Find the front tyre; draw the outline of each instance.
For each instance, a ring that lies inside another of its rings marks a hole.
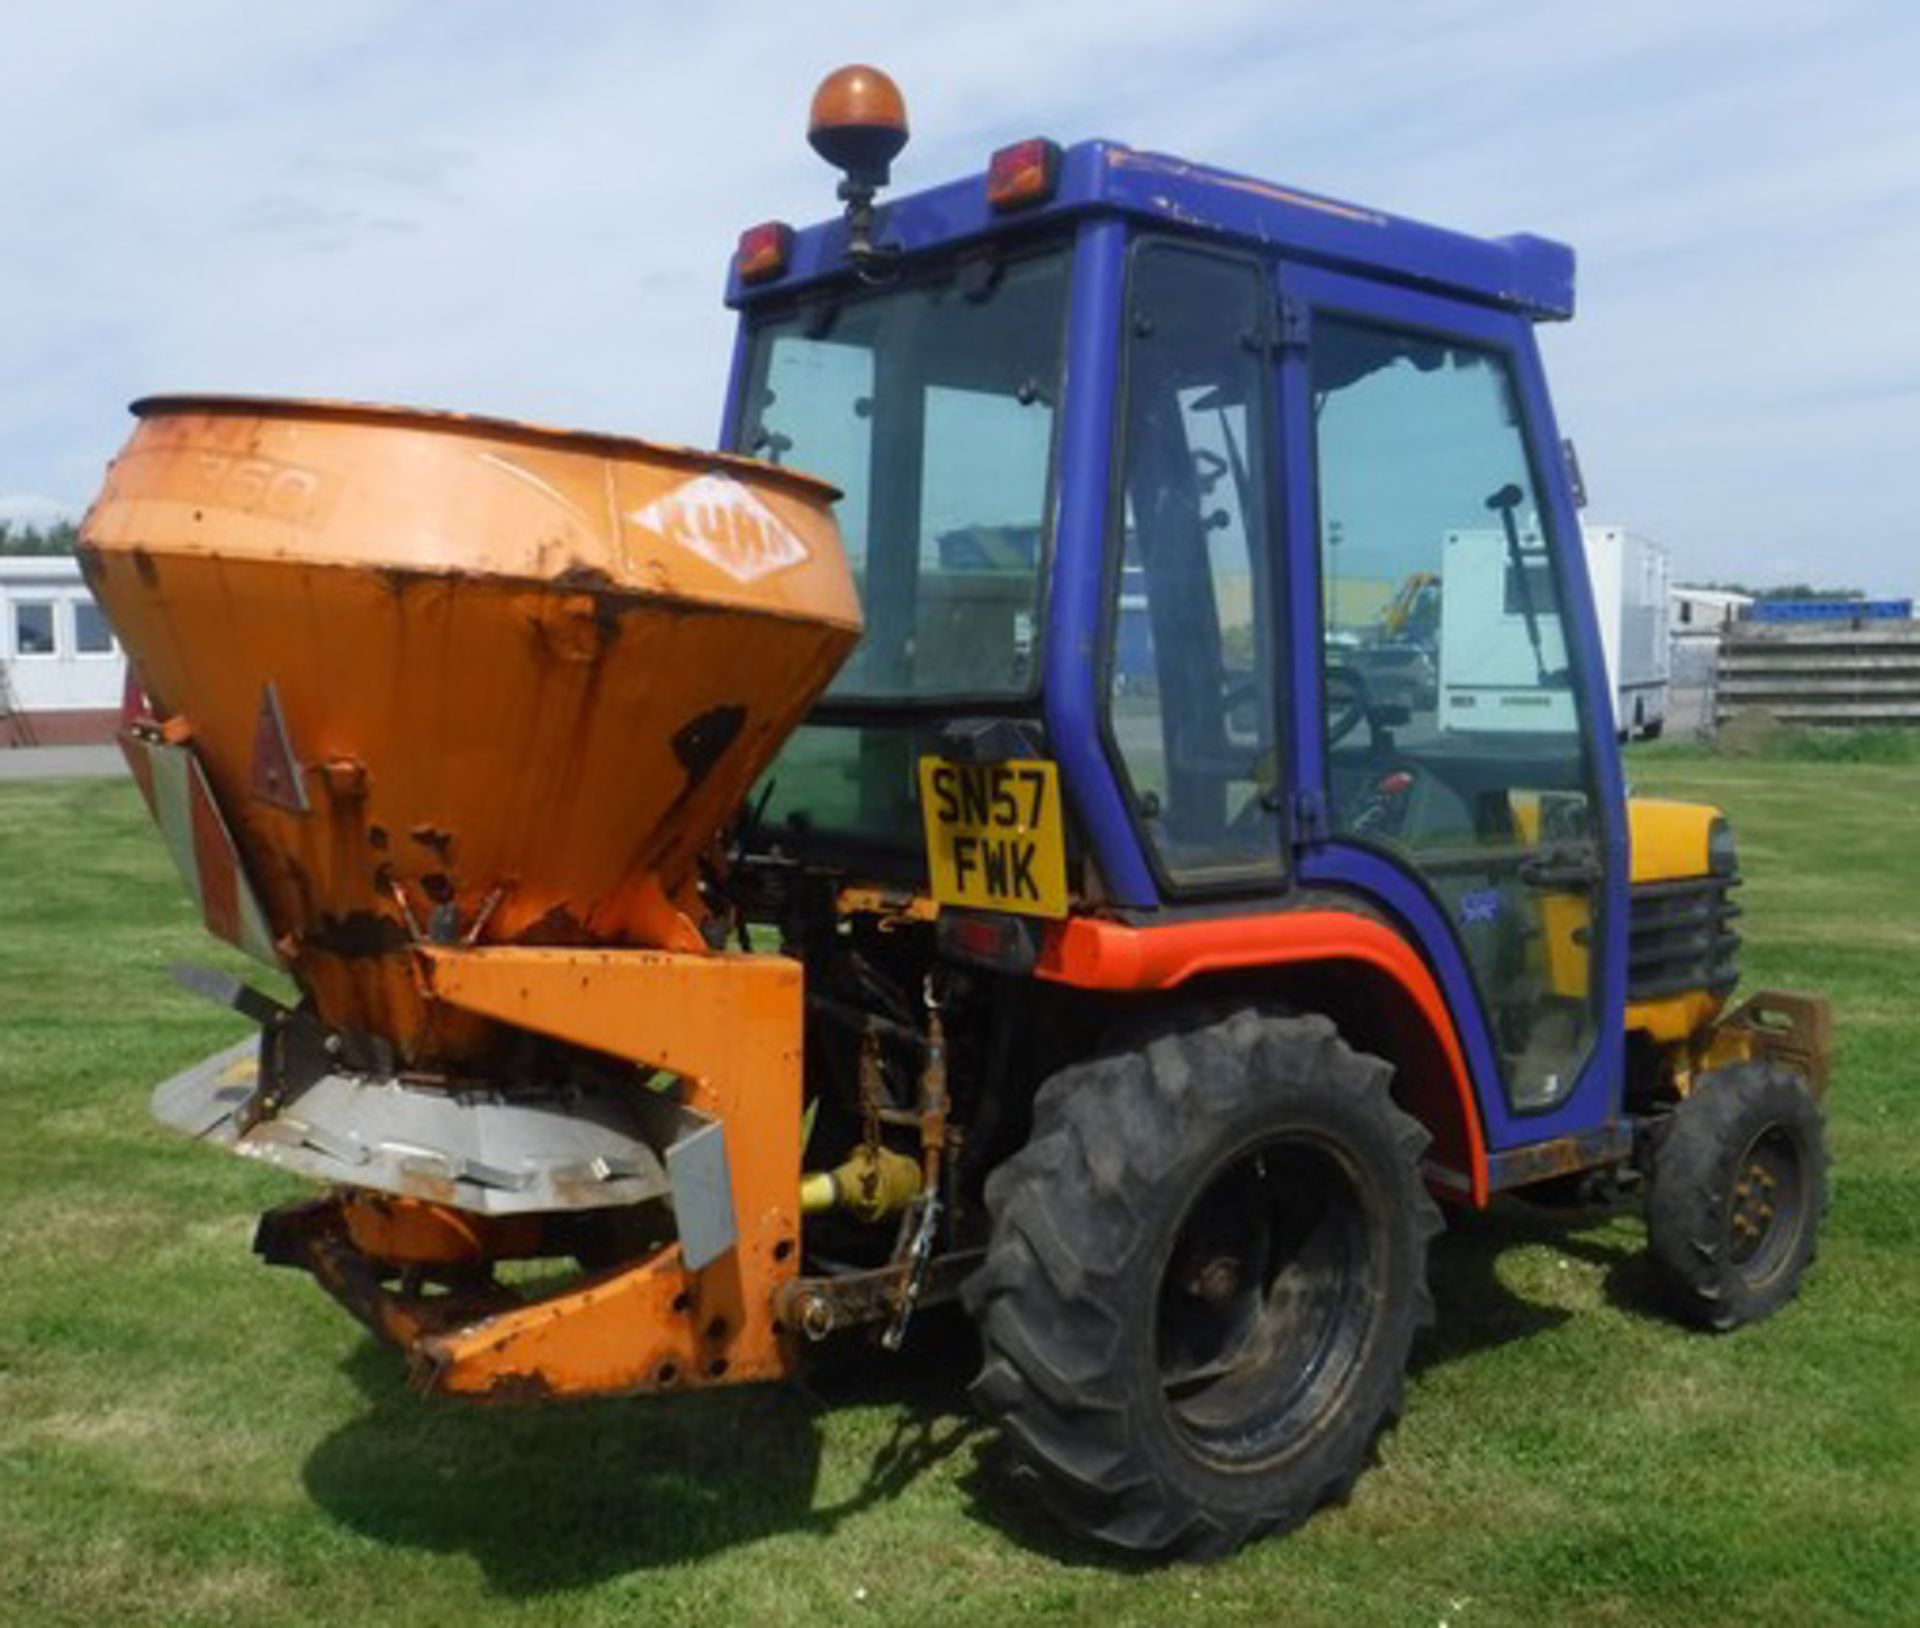
[[[1036,1097],[1034,1135],[986,1184],[993,1231],[986,1261],[965,1289],[985,1350],[973,1393],[1047,1503],[1071,1526],[1113,1547],[1150,1554],[1214,1555],[1301,1522],[1323,1503],[1344,1497],[1400,1403],[1409,1345],[1432,1311],[1424,1274],[1428,1241],[1441,1223],[1417,1169],[1426,1133],[1390,1101],[1387,1064],[1351,1051],[1323,1017],[1271,1017],[1249,1010],[1059,1071]]]
[[[1705,1073],[1671,1113],[1655,1148],[1649,1180],[1647,1207],[1650,1252],[1679,1314],[1700,1325],[1722,1332],[1763,1318],[1793,1297],[1815,1250],[1818,1226],[1828,1206],[1827,1157],[1822,1111],[1803,1078],[1780,1065],[1757,1059]]]

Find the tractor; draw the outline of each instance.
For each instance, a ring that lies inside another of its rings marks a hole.
[[[260,1030],[157,1089],[163,1123],[320,1184],[260,1220],[257,1252],[308,1273],[405,1358],[422,1390],[498,1401],[663,1392],[791,1376],[823,1345],[952,1337],[932,1306],[962,1306],[982,1349],[972,1393],[1035,1493],[1074,1531],[1136,1554],[1208,1557],[1294,1526],[1347,1492],[1399,1411],[1442,1214],[1519,1196],[1644,1199],[1651,1256],[1678,1312],[1714,1331],[1762,1318],[1796,1293],[1827,1201],[1828,1008],[1817,995],[1758,990],[1737,1006],[1736,846],[1717,810],[1627,797],[1571,485],[1534,331],[1573,314],[1572,252],[1528,234],[1486,240],[1112,142],[1017,141],[953,183],[882,200],[908,121],[892,80],[854,66],[819,87],[808,134],[842,179],[831,219],[743,232],[726,289],[740,320],[718,453],[401,408],[203,397],[150,398],[84,526],[84,567],[135,663],[124,750],[209,927],[291,977],[291,1003],[212,972],[186,975]],[[1369,653],[1415,582],[1441,682],[1388,682]]]

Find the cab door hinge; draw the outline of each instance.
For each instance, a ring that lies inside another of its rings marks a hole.
[[[1306,304],[1284,293],[1277,301],[1271,343],[1276,356],[1291,351],[1305,351],[1309,341],[1310,320]]]
[[[1326,801],[1319,790],[1301,790],[1294,794],[1289,805],[1290,819],[1289,844],[1297,850],[1324,844],[1329,836]]]

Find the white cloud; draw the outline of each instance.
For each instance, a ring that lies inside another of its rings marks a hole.
[[[9,96],[0,102],[0,203],[13,227],[0,272],[0,489],[50,490],[79,507],[124,431],[123,402],[152,389],[210,388],[419,401],[701,441],[713,437],[731,328],[717,297],[735,232],[764,217],[813,218],[831,209],[831,180],[802,142],[806,101],[820,72],[848,58],[881,61],[907,88],[916,135],[896,174],[909,187],[979,167],[991,146],[1032,132],[1127,139],[1477,231],[1533,230],[1569,239],[1581,252],[1581,318],[1545,336],[1564,427],[1578,435],[1597,506],[1664,536],[1688,572],[1726,576],[1784,559],[1886,591],[1912,587],[1904,465],[1920,441],[1920,330],[1907,305],[1904,270],[1920,246],[1920,102],[1909,81],[1920,18],[1912,9],[1781,0],[1620,0],[1606,7],[1481,0],[1223,3],[986,3],[937,11],[840,0],[702,8],[596,0],[404,6],[365,0],[268,7],[251,0],[77,0],[9,20]]]

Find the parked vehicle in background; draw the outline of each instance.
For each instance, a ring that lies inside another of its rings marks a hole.
[[[1448,531],[1444,536],[1440,600],[1440,730],[1456,733],[1562,731],[1576,730],[1576,701],[1553,566],[1535,514],[1515,520],[1510,506],[1502,510],[1503,529]]]
[[[1651,540],[1620,527],[1585,524],[1582,532],[1611,691],[1615,698],[1616,726],[1622,739],[1656,738],[1662,733],[1669,708],[1671,678],[1670,563],[1666,550]]]

